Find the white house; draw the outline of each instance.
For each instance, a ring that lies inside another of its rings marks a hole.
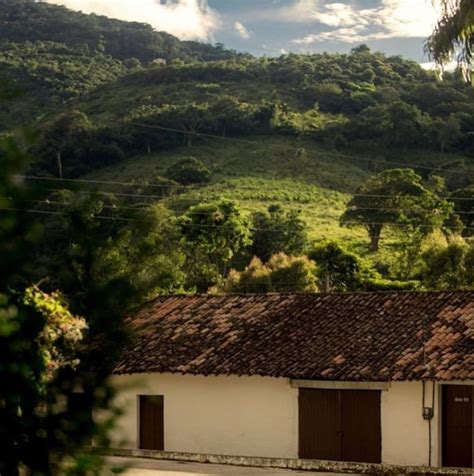
[[[398,464],[471,467],[473,459],[474,338],[474,291],[454,292],[401,293],[222,295],[177,296],[156,299],[129,320],[135,337],[116,367],[114,379],[125,412],[119,423],[117,439],[126,441],[126,447],[212,454],[288,458],[303,458]]]

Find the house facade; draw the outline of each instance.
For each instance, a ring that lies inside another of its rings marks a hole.
[[[472,467],[474,375],[474,292],[441,292],[435,293],[285,294],[205,296],[187,296],[160,298],[146,306],[129,320],[135,337],[116,367],[113,378],[124,413],[119,422],[115,437],[127,448],[242,456],[323,459],[327,460],[417,465]]]

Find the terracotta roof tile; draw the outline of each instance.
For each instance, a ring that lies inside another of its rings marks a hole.
[[[454,292],[396,293],[221,295],[206,295],[161,297],[150,303],[129,320],[134,337],[115,369],[115,373],[172,372],[209,375],[214,374],[256,375],[305,379],[384,381],[432,378],[443,380],[464,380],[474,378],[474,291]]]

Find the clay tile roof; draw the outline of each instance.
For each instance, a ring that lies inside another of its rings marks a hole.
[[[364,381],[415,380],[431,378],[442,380],[464,380],[474,378],[474,291],[449,292],[412,292],[325,294],[210,295],[161,297],[145,306],[129,320],[134,338],[114,370],[116,374],[133,373],[164,372],[209,375],[255,375],[301,379],[318,379]]]

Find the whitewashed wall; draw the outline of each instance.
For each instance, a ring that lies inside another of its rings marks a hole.
[[[381,403],[382,445],[382,459],[383,463],[406,465],[427,465],[429,456],[429,433],[428,422],[422,418],[422,395],[423,390],[421,382],[396,382],[391,384],[389,391],[382,392]],[[438,421],[440,416],[439,397],[439,390],[436,386],[435,397],[435,408],[434,417],[431,423],[432,429],[432,465],[440,464],[438,447],[440,426]],[[427,382],[425,391],[426,397],[425,405],[431,406],[432,392],[432,384]]]
[[[185,375],[158,374],[113,377],[119,389],[119,402],[125,409],[116,437],[117,441],[124,439],[128,448],[137,448],[137,422],[138,418],[137,395],[155,394],[164,396],[164,430],[166,451],[206,453],[229,455],[280,457],[295,458],[298,452],[297,421],[298,417],[297,400],[297,390],[290,387],[289,380],[257,377],[240,377],[230,376],[208,377]]]
[[[125,441],[125,448],[138,448],[138,418],[137,395],[164,395],[165,451],[208,453],[227,455],[296,458],[298,454],[298,388],[292,388],[288,379],[278,379],[263,377],[247,377],[225,376],[211,377],[164,374],[142,374],[114,377],[114,382],[119,390],[119,402],[125,410],[116,433],[116,441]],[[384,463],[407,465],[426,465],[428,461],[428,422],[422,418],[422,382],[396,382],[390,384],[388,391],[381,391],[382,459]],[[432,465],[440,465],[440,387],[436,385],[434,418],[432,422]],[[426,405],[431,407],[431,382],[426,387]]]

